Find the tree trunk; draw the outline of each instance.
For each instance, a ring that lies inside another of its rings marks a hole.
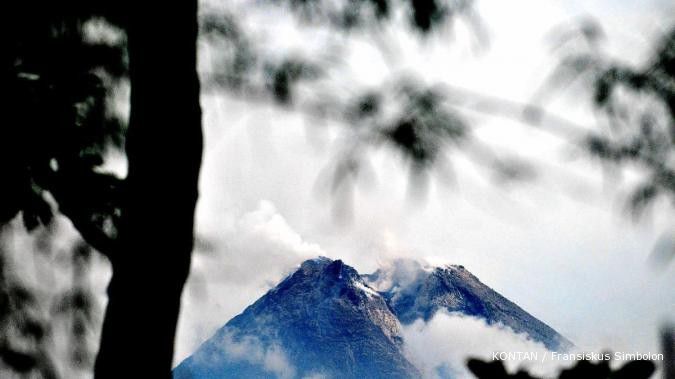
[[[197,0],[162,2],[154,10],[132,5],[129,17],[128,37],[131,92],[131,112],[126,146],[129,166],[122,220],[119,229],[119,250],[114,253],[113,276],[108,289],[108,299],[95,375],[96,379],[133,377],[142,378],[170,378],[175,334],[182,290],[189,271],[193,243],[194,213],[198,192],[197,188],[202,149],[201,116],[196,58],[197,20]]]

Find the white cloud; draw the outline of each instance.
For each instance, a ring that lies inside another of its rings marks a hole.
[[[427,322],[420,320],[403,327],[402,331],[405,351],[412,363],[420,369],[426,379],[436,378],[438,368],[443,367],[451,372],[458,378],[474,378],[465,367],[468,358],[478,358],[484,360],[492,360],[492,352],[522,352],[537,354],[537,361],[524,359],[520,360],[505,360],[505,365],[510,372],[514,372],[519,368],[526,368],[532,374],[552,376],[560,366],[559,362],[543,362],[544,355],[547,351],[543,344],[531,340],[524,334],[517,334],[511,329],[500,324],[489,325],[482,319],[443,312],[438,312],[432,319]]]
[[[224,358],[233,363],[244,362],[260,367],[272,374],[277,378],[282,379],[288,379],[296,377],[296,369],[289,361],[285,353],[278,343],[263,344],[258,337],[249,335],[235,336],[235,331],[228,329],[216,338],[213,342],[216,344],[217,350],[211,351],[212,355],[208,355],[202,354],[195,357],[198,365],[205,366],[212,364],[221,364]]]

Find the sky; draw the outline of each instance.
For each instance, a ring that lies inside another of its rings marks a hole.
[[[675,316],[675,264],[656,269],[648,264],[648,257],[657,241],[672,241],[672,207],[658,202],[650,214],[635,222],[623,211],[626,189],[558,138],[502,117],[476,117],[476,136],[492,146],[502,146],[518,156],[537,162],[538,176],[530,182],[503,184],[490,180],[490,174],[461,158],[451,160],[452,174],[442,170],[433,171],[425,198],[411,196],[406,164],[394,152],[381,147],[370,154],[371,178],[355,183],[351,208],[327,194],[327,168],[349,143],[342,124],[315,120],[268,103],[255,103],[225,94],[205,94],[202,99],[206,146],[197,214],[197,235],[209,245],[197,248],[189,281],[184,294],[175,361],[180,362],[217,329],[267,291],[305,259],[321,255],[343,260],[363,273],[371,272],[393,259],[402,257],[422,260],[432,264],[462,264],[485,283],[586,350],[658,351],[658,327]],[[630,64],[641,64],[655,38],[672,24],[675,8],[666,1],[595,1],[479,1],[476,7],[489,36],[489,46],[477,48],[465,38],[468,29],[460,24],[452,41],[437,38],[421,43],[394,27],[382,32],[398,41],[403,58],[391,65],[365,38],[337,39],[345,46],[344,65],[330,73],[334,85],[352,77],[361,85],[376,85],[397,71],[415,71],[424,81],[445,83],[516,101],[530,101],[551,70],[556,59],[549,40],[555,27],[589,16],[597,19],[605,29],[607,53]],[[310,52],[321,35],[308,39],[272,11],[253,11],[242,16],[242,21],[269,29],[266,44]],[[585,126],[593,122],[592,112],[577,91],[550,102],[551,111]],[[200,55],[202,67],[208,68],[209,48],[204,46]],[[348,219],[335,217],[335,209],[352,211]],[[439,335],[426,331],[409,339],[418,342],[421,335]],[[436,344],[452,343],[436,337]]]

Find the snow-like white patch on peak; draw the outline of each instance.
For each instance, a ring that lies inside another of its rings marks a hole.
[[[356,288],[366,293],[367,296],[372,298],[373,297],[381,297],[380,293],[379,293],[375,290],[371,288],[367,285],[358,280],[354,280],[353,283]]]

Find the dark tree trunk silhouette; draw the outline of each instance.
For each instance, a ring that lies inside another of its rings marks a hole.
[[[129,165],[122,219],[119,229],[119,244],[112,257],[113,275],[108,291],[109,300],[105,316],[99,353],[95,369],[96,379],[129,377],[148,378],[170,378],[175,334],[182,290],[189,271],[193,239],[194,212],[198,193],[197,188],[202,149],[201,116],[196,58],[197,22],[197,0],[182,0],[174,2],[165,2],[153,9],[145,9],[140,5],[129,14],[128,39],[131,91],[131,111],[126,146]]]

